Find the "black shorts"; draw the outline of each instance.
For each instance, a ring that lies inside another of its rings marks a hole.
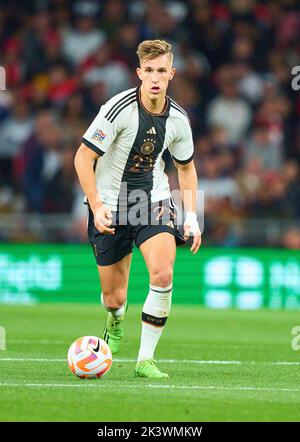
[[[127,255],[132,253],[134,241],[138,248],[146,240],[162,232],[167,232],[173,235],[176,241],[176,245],[182,245],[186,243],[181,233],[176,224],[176,209],[172,198],[155,203],[152,203],[149,209],[149,223],[133,225],[129,222],[125,225],[120,225],[117,221],[115,212],[112,212],[113,216],[113,221],[111,227],[115,227],[115,234],[111,235],[103,234],[97,230],[94,224],[94,215],[88,205],[88,235],[98,265],[105,266],[113,264],[119,261]],[[150,215],[155,211],[155,223],[150,222]]]

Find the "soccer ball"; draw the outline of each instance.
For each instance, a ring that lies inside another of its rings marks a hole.
[[[110,348],[103,340],[98,337],[92,336],[85,336],[77,339],[70,346],[68,353],[68,364],[71,371],[77,376],[81,378],[97,378],[101,377],[107,373],[111,367],[112,363],[112,356]]]

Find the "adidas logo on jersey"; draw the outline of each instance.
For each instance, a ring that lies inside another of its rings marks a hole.
[[[154,126],[148,130],[147,131],[146,133],[149,134],[156,134],[156,131]]]

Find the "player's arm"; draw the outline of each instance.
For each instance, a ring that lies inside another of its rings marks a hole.
[[[194,147],[192,133],[188,118],[180,117],[176,123],[177,136],[174,141],[169,147],[169,150],[176,168],[177,167],[179,184],[186,214],[186,218],[184,224],[184,236],[186,241],[190,235],[193,235],[193,242],[191,250],[194,254],[197,252],[201,244],[201,234],[197,219],[196,203],[197,187],[197,176],[193,160]]]
[[[74,162],[76,171],[82,188],[87,198],[92,211],[93,210],[95,227],[102,233],[109,234],[115,234],[115,229],[109,227],[111,224],[112,215],[110,210],[105,207],[97,191],[94,169],[95,161],[100,161],[100,155],[89,147],[82,143],[76,153]]]
[[[117,135],[119,128],[118,118],[114,118],[114,122],[110,121],[107,117],[111,109],[112,104],[111,100],[102,106],[98,113],[82,137],[82,142],[75,156],[75,166],[81,186],[87,198],[94,215],[94,222],[95,226],[101,233],[110,234],[114,234],[116,229],[110,228],[112,221],[112,212],[102,203],[99,193],[99,188],[97,191],[96,180],[94,170],[95,161],[101,161],[101,157],[107,152],[113,143]]]
[[[178,173],[178,178],[180,190],[186,213],[186,218],[184,224],[184,238],[187,240],[192,233],[193,235],[193,243],[191,249],[191,251],[195,254],[198,250],[201,244],[201,234],[197,220],[196,206],[197,204],[197,175],[194,163],[194,161],[192,160],[186,164],[180,164],[173,158],[174,165],[177,169]]]

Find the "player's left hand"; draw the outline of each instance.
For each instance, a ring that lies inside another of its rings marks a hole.
[[[192,234],[193,238],[193,243],[190,249],[193,253],[194,254],[196,254],[200,247],[201,243],[201,234],[198,222],[196,213],[192,212],[187,212],[186,217],[184,224],[184,239],[187,240]]]

